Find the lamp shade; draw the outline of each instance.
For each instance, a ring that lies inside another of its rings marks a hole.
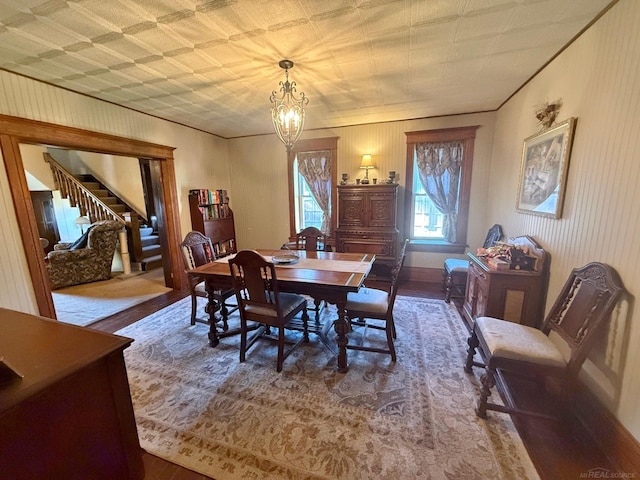
[[[367,169],[374,168],[374,166],[372,162],[372,155],[368,154],[364,154],[362,157],[360,168],[361,168]]]
[[[91,223],[89,219],[87,217],[83,216],[79,216],[74,220],[74,224],[79,225],[88,225]]]

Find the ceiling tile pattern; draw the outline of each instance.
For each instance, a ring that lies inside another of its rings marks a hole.
[[[610,0],[137,0],[0,0],[0,68],[228,138],[272,132],[269,96],[285,77],[277,62],[285,57],[296,63],[289,76],[309,98],[306,128],[319,128],[492,110],[498,107],[608,6]]]

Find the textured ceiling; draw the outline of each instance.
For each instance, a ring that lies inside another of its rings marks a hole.
[[[609,5],[610,0],[220,0],[207,1],[185,0],[0,0],[0,68],[228,138],[273,132],[269,112],[269,95],[285,77],[277,62],[285,57],[296,63],[289,76],[309,98],[306,129],[426,117],[496,109]]]

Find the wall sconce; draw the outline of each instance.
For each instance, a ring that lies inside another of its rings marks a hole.
[[[78,216],[74,221],[74,224],[79,226],[81,230],[81,234],[84,234],[84,227],[85,225],[89,225],[91,224],[90,220],[86,217],[82,216]]]
[[[535,113],[538,120],[543,129],[547,129],[551,127],[555,121],[559,113],[559,111],[562,105],[562,100],[560,98],[553,102],[546,102],[541,105],[536,107]]]
[[[372,162],[372,156],[369,154],[364,154],[362,157],[360,168],[365,170],[365,176],[360,183],[365,184],[369,184],[368,174],[368,170],[374,168],[376,168],[375,167]]]

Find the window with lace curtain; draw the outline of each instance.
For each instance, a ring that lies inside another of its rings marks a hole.
[[[323,220],[325,217],[323,210],[316,199],[304,175],[300,173],[297,160],[293,164],[294,172],[294,208],[295,230],[299,232],[305,228],[313,226],[321,230],[323,229]],[[330,201],[328,206],[331,206]]]
[[[294,239],[296,233],[309,226],[315,226],[327,235],[332,236],[336,225],[333,204],[336,197],[337,173],[337,137],[301,140],[296,143],[289,157],[290,239]]]
[[[407,140],[405,216],[405,235],[410,238],[412,250],[447,252],[464,252],[466,245],[474,140],[478,126],[411,132],[406,132]]]

